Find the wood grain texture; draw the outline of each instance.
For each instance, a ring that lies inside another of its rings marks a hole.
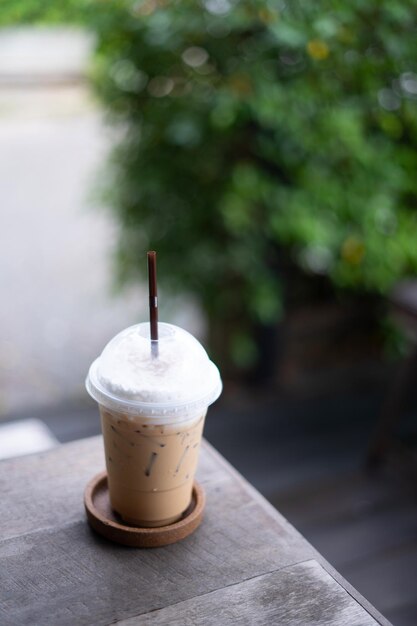
[[[209,444],[210,453],[216,458],[218,465],[224,469],[224,471],[234,476],[236,480],[242,484],[255,502],[269,514],[271,518],[271,523],[278,523],[281,527],[286,527],[291,534],[299,537],[306,541],[302,536],[274,506],[269,502],[249,483],[236,470],[221,454]],[[391,622],[384,616],[365,598],[315,549],[313,548],[313,556],[347,592],[361,604],[369,614],[373,616],[381,626],[392,626]],[[309,544],[310,550],[313,547]]]
[[[264,573],[292,563],[294,558],[302,559],[306,553],[305,547],[293,542],[285,533],[272,527],[265,527],[265,515],[245,494],[221,484],[212,495],[205,520],[196,532],[182,542],[156,550],[139,551],[112,544],[94,534],[83,521],[53,530],[47,529],[2,542],[0,550],[0,625],[20,626],[24,624],[61,625],[104,624],[136,614],[148,612]],[[219,516],[218,511],[224,509],[224,495],[230,496],[227,512]],[[262,541],[257,535],[262,528]]]
[[[94,534],[88,527],[83,508],[83,492],[86,484],[103,466],[102,440],[98,437],[62,446],[46,454],[0,463],[0,480],[3,497],[0,501],[0,625],[5,626],[103,625],[155,611],[227,588],[311,559],[318,561],[340,585],[340,593],[359,599],[358,610],[370,613],[382,624],[388,623],[338,575],[291,525],[215,451],[207,444],[203,445],[197,477],[204,486],[207,499],[204,521],[195,533],[180,543],[148,551],[132,549],[112,544]],[[323,595],[323,611],[328,600]]]
[[[377,623],[314,559],[276,571],[160,610],[146,615],[138,616],[119,622],[119,626],[209,626],[228,625],[251,626],[375,626]]]
[[[102,437],[98,436],[59,446],[45,453],[14,459],[0,461],[0,493],[2,497],[0,504],[0,540],[45,528],[54,528],[61,524],[84,520],[83,494],[85,486],[94,475],[105,469]],[[206,452],[203,445],[197,477],[201,484],[222,479],[224,474],[212,456]]]

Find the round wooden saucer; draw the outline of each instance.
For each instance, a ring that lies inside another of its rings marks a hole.
[[[129,546],[146,548],[164,546],[182,540],[196,530],[201,522],[205,505],[205,495],[203,489],[198,483],[194,481],[191,504],[180,520],[167,526],[151,528],[132,527],[124,524],[122,520],[111,510],[106,472],[102,472],[93,478],[86,487],[84,495],[84,504],[89,524],[96,532],[113,542]]]

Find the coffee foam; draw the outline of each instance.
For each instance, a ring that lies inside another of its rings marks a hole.
[[[221,384],[218,371],[199,342],[188,332],[172,324],[159,323],[158,356],[153,356],[151,350],[149,323],[143,323],[128,328],[117,335],[107,344],[97,362],[96,369],[96,376],[101,388],[122,401],[145,403],[171,403],[180,405],[207,396],[208,392],[216,390]]]

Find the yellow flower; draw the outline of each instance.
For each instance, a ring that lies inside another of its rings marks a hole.
[[[337,36],[339,40],[345,44],[352,44],[355,40],[355,36],[353,31],[348,28],[344,26],[341,26],[338,31]]]
[[[363,259],[365,252],[365,247],[363,242],[358,238],[353,236],[349,236],[344,242],[342,246],[341,253],[342,257],[348,264],[353,265],[360,265]]]
[[[268,8],[263,8],[258,11],[258,16],[261,22],[265,24],[269,24],[273,23],[279,19],[279,12]]]
[[[403,126],[400,119],[394,114],[387,113],[379,115],[379,122],[381,127],[386,134],[394,139],[398,139],[402,137],[403,131]]]
[[[330,51],[327,45],[324,41],[318,39],[314,39],[309,41],[307,45],[307,52],[313,59],[318,60],[322,60],[326,59],[329,55]]]
[[[249,76],[245,74],[238,75],[234,75],[230,78],[229,83],[231,91],[237,95],[243,97],[250,95],[252,92],[252,84]]]
[[[132,11],[134,15],[139,16],[148,16],[153,14],[158,7],[158,3],[157,0],[146,0],[144,1],[138,2],[133,5]]]

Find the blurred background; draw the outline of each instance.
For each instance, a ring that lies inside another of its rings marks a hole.
[[[5,0],[0,17],[0,296],[0,457],[27,453],[100,432],[97,410],[83,388],[88,366],[117,331],[147,317],[146,250],[158,250],[161,319],[186,327],[203,341],[225,377],[225,392],[207,419],[206,437],[394,624],[417,624],[416,397],[417,287],[417,18],[412,0],[308,2],[217,0],[62,1]]]

